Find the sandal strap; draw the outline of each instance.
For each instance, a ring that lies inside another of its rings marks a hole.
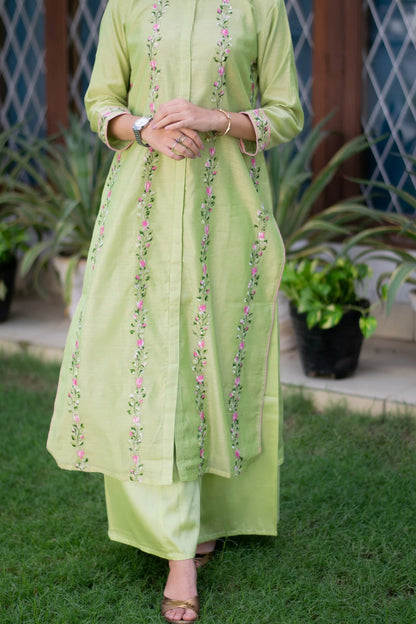
[[[206,567],[207,565],[211,560],[214,554],[214,551],[208,551],[210,552],[201,553],[197,553],[194,557],[194,562],[197,569],[200,569]]]
[[[199,600],[197,596],[187,601],[177,600],[168,598],[164,596],[162,602],[161,609],[161,613],[163,617],[166,612],[172,609],[178,608],[187,609],[193,611],[198,617],[199,613]]]

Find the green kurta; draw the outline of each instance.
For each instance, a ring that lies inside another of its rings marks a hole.
[[[271,211],[271,198],[263,151],[298,134],[303,120],[284,0],[110,0],[103,18],[97,56],[85,103],[92,128],[116,152],[104,191],[90,250],[83,294],[69,332],[48,443],[48,448],[62,468],[103,472],[116,478],[163,485],[171,483],[175,461],[181,481],[193,480],[206,473],[227,477],[239,474],[261,451],[262,417],[270,340],[276,317],[275,304],[284,262],[284,247]],[[106,134],[109,120],[128,111],[138,115],[155,113],[159,104],[180,96],[200,106],[247,113],[256,132],[257,142],[242,142],[228,136],[202,135],[205,148],[201,159],[176,161],[141,146],[113,140]]]

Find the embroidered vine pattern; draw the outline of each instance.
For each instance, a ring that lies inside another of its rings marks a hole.
[[[214,179],[217,173],[216,140],[215,135],[210,135],[207,140],[208,154],[204,169],[204,180],[205,194],[201,206],[201,223],[203,228],[200,251],[201,275],[197,300],[197,308],[193,323],[193,332],[196,338],[196,344],[193,351],[192,362],[192,370],[195,376],[195,401],[199,419],[199,423],[197,439],[199,448],[199,474],[203,473],[206,460],[205,455],[205,440],[207,432],[207,424],[204,407],[207,388],[206,387],[205,368],[207,364],[207,355],[206,338],[209,322],[208,304],[209,296],[208,249],[210,241],[210,230],[209,223],[211,214],[215,206]],[[217,9],[217,25],[220,29],[221,35],[217,43],[217,48],[214,60],[217,66],[217,78],[213,84],[212,99],[216,107],[220,107],[225,90],[226,78],[225,68],[232,43],[228,28],[228,22],[233,12],[229,0],[223,0]]]
[[[250,86],[251,84],[250,103],[252,109],[255,109],[256,99],[256,61],[252,61],[250,65]],[[249,173],[257,192],[259,191],[260,168],[257,164],[256,158],[252,156],[251,161],[251,165]]]
[[[267,147],[269,143],[270,139],[270,126],[269,121],[267,117],[264,112],[260,109],[254,109],[254,118],[255,124],[257,128],[257,133],[260,151],[264,151]]]
[[[106,220],[110,210],[112,189],[118,174],[120,167],[121,153],[118,151],[115,162],[112,166],[107,180],[106,187],[107,194],[101,207],[98,216],[97,221],[99,228],[98,237],[94,245],[91,256],[92,268],[94,271],[97,260],[97,255],[101,250],[103,246]]]
[[[70,370],[72,378],[70,391],[68,394],[68,412],[72,414],[73,422],[71,433],[72,446],[76,449],[77,457],[75,468],[79,470],[83,470],[87,467],[88,459],[83,448],[85,436],[84,425],[81,421],[79,412],[80,398],[80,390],[78,382],[79,369],[80,365],[80,346],[79,342],[83,319],[83,314],[81,313],[79,319],[74,350],[72,357]]]
[[[257,212],[257,220],[254,226],[256,236],[250,254],[249,262],[250,270],[250,277],[244,302],[243,312],[238,325],[236,335],[238,346],[233,362],[233,386],[229,395],[228,406],[231,417],[231,425],[230,429],[231,437],[231,445],[234,455],[234,476],[240,475],[243,460],[239,446],[239,402],[241,398],[243,388],[241,380],[244,362],[246,354],[246,340],[253,318],[253,314],[251,309],[256,293],[260,277],[258,266],[263,255],[267,247],[266,230],[269,217],[263,205]]]
[[[148,353],[145,346],[145,332],[147,325],[147,311],[145,307],[145,302],[150,274],[148,263],[148,256],[152,240],[152,234],[150,218],[155,199],[155,195],[152,185],[154,173],[157,169],[158,159],[158,154],[150,148],[146,155],[143,174],[144,182],[143,192],[138,200],[137,211],[140,227],[136,242],[137,272],[135,276],[134,287],[135,306],[132,316],[130,333],[136,337],[136,347],[130,370],[135,380],[134,391],[129,395],[128,412],[131,418],[131,424],[129,432],[129,447],[132,463],[129,476],[132,481],[142,482],[143,476],[143,464],[140,457],[140,449],[143,438],[142,408],[146,395],[144,376],[148,358]],[[157,66],[156,57],[160,40],[160,22],[169,4],[168,0],[161,0],[153,4],[151,21],[153,33],[147,40],[147,50],[150,67],[150,113],[154,112],[159,89],[158,82],[160,71]]]
[[[113,118],[117,116],[121,113],[129,113],[129,110],[124,107],[111,107],[101,113],[98,125],[98,135],[101,140],[107,145],[107,125],[109,121]]]
[[[152,24],[153,34],[148,37],[147,44],[147,52],[150,65],[150,104],[149,106],[151,114],[153,115],[155,111],[155,104],[158,98],[159,86],[158,82],[159,78],[160,70],[157,64],[157,54],[159,42],[161,41],[160,28],[160,22],[169,4],[169,0],[160,0],[154,3],[152,9]]]

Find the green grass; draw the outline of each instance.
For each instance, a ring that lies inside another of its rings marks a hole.
[[[235,538],[225,541],[211,564],[198,576],[202,605],[201,624],[410,624],[416,620],[416,575],[415,550],[416,506],[416,421],[403,417],[372,419],[336,406],[321,413],[301,395],[286,399],[286,461],[282,468],[281,518],[279,538]],[[0,356],[0,413],[1,435],[0,458],[0,619],[1,623],[82,624],[140,624],[161,622],[158,611],[166,573],[166,562],[107,539],[102,476],[60,471],[44,448],[59,369],[24,356]]]

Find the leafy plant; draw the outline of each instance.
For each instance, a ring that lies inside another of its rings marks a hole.
[[[383,288],[383,295],[386,301],[386,312],[390,313],[396,296],[399,289],[404,283],[416,284],[416,254],[409,253],[402,248],[396,258],[396,268],[392,273],[382,275],[380,281],[385,282]],[[400,215],[397,222],[400,226],[397,232],[398,236],[405,244],[406,240],[413,248],[416,246],[416,196],[394,186],[381,182],[376,181],[371,184],[383,190],[387,190],[396,195],[406,202],[413,209],[413,215]],[[416,157],[404,154],[403,158],[409,160],[412,164],[412,168],[409,172],[411,176],[416,176]]]
[[[351,235],[358,230],[358,222],[362,218],[369,222],[380,219],[377,211],[367,208],[363,203],[362,198],[354,198],[346,200],[315,214],[316,202],[345,161],[367,149],[371,142],[363,135],[354,138],[341,147],[324,167],[314,175],[311,169],[312,159],[318,147],[330,132],[324,129],[332,114],[330,114],[314,127],[306,137],[298,152],[293,142],[278,147],[271,150],[268,162],[273,194],[274,214],[286,246],[287,259],[298,259],[325,252],[334,241]]]
[[[72,258],[68,271],[72,273],[79,259],[87,256],[91,238],[112,154],[78,119],[72,115],[69,128],[62,131],[61,140],[41,139],[33,140],[24,136],[15,136],[15,146],[5,147],[6,154],[14,163],[12,176],[8,171],[1,176],[0,183],[5,189],[0,198],[0,203],[12,208],[22,226],[33,230],[37,240],[24,255],[21,268],[24,275],[34,266],[36,280],[40,270],[50,259],[59,254]],[[67,275],[68,282],[72,275]]]
[[[10,262],[16,255],[18,251],[27,248],[28,234],[24,228],[13,220],[0,221],[0,264],[4,264]]]
[[[299,313],[306,313],[306,318],[309,329],[317,325],[323,329],[328,329],[337,325],[345,313],[352,309],[361,312],[360,328],[364,336],[368,337],[375,331],[377,323],[376,318],[369,314],[368,302],[357,294],[357,288],[372,271],[366,263],[356,263],[346,256],[340,256],[333,262],[328,262],[319,258],[312,259],[292,260],[287,263],[282,278],[281,287],[286,296],[294,305]]]

